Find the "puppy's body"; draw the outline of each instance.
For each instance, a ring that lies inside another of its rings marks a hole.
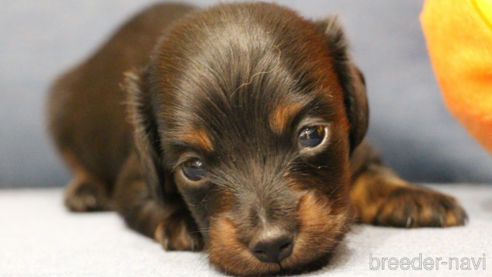
[[[212,263],[223,271],[241,275],[273,273],[282,270],[301,270],[322,265],[348,230],[353,217],[370,224],[405,227],[462,225],[467,216],[453,198],[425,189],[409,185],[381,164],[363,140],[367,127],[367,107],[363,77],[347,55],[342,31],[333,19],[317,22],[305,21],[292,11],[275,5],[258,3],[221,5],[202,12],[192,12],[192,8],[181,5],[157,5],[141,13],[120,29],[93,57],[58,80],[50,96],[50,130],[63,157],[74,171],[74,178],[67,190],[66,204],[73,211],[116,209],[133,229],[158,240],[167,250],[199,250],[206,246]]]
[[[129,22],[89,59],[60,78],[53,87],[49,104],[49,116],[50,130],[64,158],[75,171],[76,179],[74,184],[88,177],[87,184],[98,183],[86,193],[96,193],[96,201],[91,201],[87,203],[77,197],[67,199],[67,205],[76,210],[86,209],[91,210],[107,209],[109,204],[107,200],[112,193],[113,187],[132,148],[133,129],[130,123],[125,106],[127,98],[122,87],[123,81],[123,72],[136,68],[142,68],[149,62],[150,54],[163,30],[173,21],[193,10],[189,6],[166,4],[149,9]]]

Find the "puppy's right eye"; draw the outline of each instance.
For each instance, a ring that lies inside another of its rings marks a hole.
[[[190,180],[195,182],[200,180],[206,175],[206,171],[203,162],[198,159],[193,159],[183,163],[182,167],[183,171],[185,177]]]

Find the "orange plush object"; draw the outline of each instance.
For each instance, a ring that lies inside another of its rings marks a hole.
[[[492,0],[426,0],[421,16],[421,20],[430,56],[435,73],[447,106],[453,115],[464,125],[471,135],[479,141],[488,151],[492,154]]]

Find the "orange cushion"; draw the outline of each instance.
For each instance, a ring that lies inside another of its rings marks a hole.
[[[448,109],[469,132],[477,140],[492,154],[492,0],[426,0],[423,11],[420,17],[433,67]]]

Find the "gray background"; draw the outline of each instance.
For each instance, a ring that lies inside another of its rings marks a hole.
[[[370,140],[382,153],[386,161],[404,177],[417,182],[488,182],[492,181],[491,158],[448,113],[443,103],[428,57],[418,18],[423,1],[411,0],[349,0],[289,1],[276,1],[291,7],[307,17],[315,19],[338,12],[351,41],[353,53],[356,61],[365,74],[368,85],[371,113]],[[146,0],[135,1],[129,0],[46,0],[40,1],[18,0],[14,1],[0,0],[1,5],[0,14],[0,187],[33,187],[62,186],[69,180],[69,174],[57,157],[45,133],[44,108],[46,92],[52,79],[58,74],[86,57],[125,19],[154,1]],[[205,7],[216,1],[185,1]]]

